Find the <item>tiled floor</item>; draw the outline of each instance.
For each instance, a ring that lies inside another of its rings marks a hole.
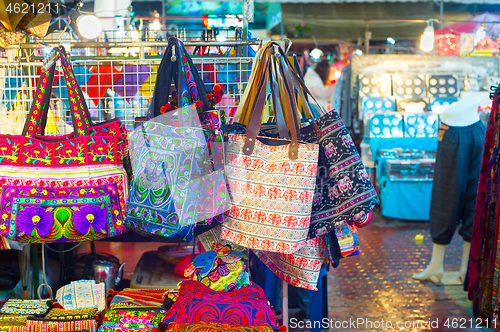
[[[375,212],[369,225],[359,231],[362,254],[344,259],[338,269],[331,269],[328,276],[329,312],[331,331],[477,331],[476,324],[471,315],[471,305],[462,286],[437,286],[431,282],[420,282],[412,279],[411,275],[424,269],[432,253],[432,243],[429,233],[429,224],[425,222],[387,221]],[[97,249],[111,252],[127,264],[125,268],[125,278],[131,277],[136,264],[144,251],[156,250],[162,244],[148,243],[96,243]],[[445,271],[459,270],[462,252],[462,239],[457,233],[446,251]],[[414,239],[417,234],[424,234],[424,241],[418,245]],[[403,324],[398,326],[398,322],[407,323],[406,328]],[[293,332],[303,330],[294,328]],[[348,327],[342,329],[342,323]],[[460,325],[463,328],[452,328]],[[448,320],[449,326],[444,326]]]
[[[411,279],[413,274],[424,269],[432,254],[432,241],[429,234],[429,224],[424,222],[386,221],[376,213],[367,227],[358,231],[362,251],[361,255],[344,259],[340,267],[329,272],[329,317],[333,322],[363,319],[372,321],[372,325],[360,324],[358,330],[382,331],[382,318],[387,330],[422,331],[477,331],[476,323],[471,314],[471,304],[467,299],[467,295],[462,286],[438,286],[431,282],[421,282]],[[460,267],[463,239],[457,234],[446,250],[445,271],[457,271]],[[418,245],[414,239],[417,234],[425,235],[424,241]],[[337,331],[356,331],[352,324],[348,329],[336,328],[330,329]],[[397,321],[407,323],[407,327],[398,328]],[[422,328],[410,327],[410,323],[421,324]],[[432,323],[432,329],[429,325],[429,319]],[[447,319],[450,326],[445,326]],[[433,328],[438,324],[439,328]]]

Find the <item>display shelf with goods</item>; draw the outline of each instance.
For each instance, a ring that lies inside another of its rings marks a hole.
[[[441,114],[451,105],[460,101],[475,98],[479,100],[479,112],[487,108],[489,92],[482,88],[494,77],[498,75],[498,63],[494,57],[482,57],[481,60],[459,56],[379,55],[353,56],[352,64],[353,72],[351,83],[353,87],[352,98],[358,100],[359,118],[364,122],[364,145],[369,144],[373,160],[377,168],[377,181],[382,203],[382,215],[389,218],[412,220],[429,220],[429,211],[433,177],[433,167],[437,146]]]
[[[15,241],[34,242],[78,241],[109,238],[111,247],[122,241],[169,242],[185,242],[194,236],[203,246],[192,245],[192,252],[174,258],[171,251],[160,248],[144,254],[135,267],[130,289],[123,293],[107,292],[109,312],[102,309],[103,292],[123,286],[123,256],[118,259],[92,250],[88,255],[80,244],[66,246],[42,245],[43,286],[52,285],[59,304],[50,304],[46,314],[38,320],[23,316],[21,321],[0,315],[2,328],[17,331],[58,326],[73,329],[78,325],[94,331],[102,323],[87,318],[96,313],[60,311],[73,306],[69,303],[89,302],[89,306],[76,305],[75,310],[97,307],[104,315],[103,329],[132,328],[159,330],[182,328],[173,325],[187,323],[220,323],[260,330],[283,329],[271,313],[261,288],[249,284],[248,269],[249,248],[238,253],[239,244],[250,248],[259,263],[256,271],[269,271],[266,278],[255,278],[276,306],[277,286],[281,280],[281,311],[284,326],[288,324],[288,284],[307,290],[314,306],[322,305],[322,310],[310,310],[310,321],[321,321],[327,316],[326,271],[329,262],[338,265],[339,259],[360,253],[355,226],[364,227],[368,221],[370,211],[379,201],[346,129],[335,111],[324,113],[318,120],[310,117],[308,90],[301,79],[293,57],[288,58],[278,43],[265,43],[260,50],[262,57],[241,57],[231,51],[235,44],[205,43],[193,46],[222,48],[229,56],[200,55],[191,57],[181,41],[171,38],[161,59],[122,59],[78,56],[77,45],[67,54],[63,47],[55,48],[44,62],[10,59],[0,64],[3,73],[0,92],[3,118],[0,129],[6,141],[19,138],[46,144],[69,144],[90,131],[89,144],[113,134],[122,144],[114,144],[111,152],[130,154],[133,173],[125,177],[127,167],[119,158],[117,171],[124,180],[116,185],[114,177],[70,179],[85,168],[68,160],[66,179],[60,178],[58,169],[45,174],[54,164],[39,164],[41,177],[33,173],[33,179],[26,182],[29,190],[18,193],[28,195],[19,211],[3,210],[1,228],[3,249],[14,248]],[[199,174],[210,175],[217,173],[209,165],[217,168],[221,155],[216,149],[223,144],[221,125],[223,118],[231,131],[223,166],[229,181],[218,188],[207,190],[220,195],[194,207],[188,227],[183,226],[190,218],[176,218],[160,205],[171,199],[177,213],[178,206],[190,203],[199,193],[187,195],[187,199],[174,198],[168,189],[176,183],[168,180],[171,172],[193,172],[190,188],[198,188]],[[233,319],[200,320],[193,312],[172,316],[168,300],[193,301],[204,308],[195,311],[202,315],[212,311],[207,297],[224,295],[233,301],[240,311]],[[293,152],[262,143],[274,140],[274,130],[287,137],[279,111],[299,113],[296,105],[302,105],[308,117],[290,128],[293,141],[298,131],[308,143],[299,143],[297,161]],[[235,205],[226,213],[222,229],[217,227],[222,220],[223,209],[199,220],[192,219],[216,203],[223,203],[220,187],[227,188],[232,195],[267,198],[267,205],[240,208]],[[344,168],[351,175],[333,179],[335,186],[321,197],[315,192],[317,176],[319,148],[327,152],[324,167]],[[265,123],[259,139],[252,157],[233,158],[241,149],[233,150],[245,136],[245,115]],[[274,174],[262,183],[236,184],[240,166],[256,172],[267,163],[272,166],[267,172]],[[75,264],[62,281],[52,269],[68,267],[63,264],[46,264],[48,251],[56,251]],[[188,158],[190,151],[198,151],[191,167],[178,168],[167,158]],[[254,237],[243,240],[252,223],[276,232],[272,242],[259,230],[252,230]],[[169,172],[151,173],[155,154],[167,159],[161,163]],[[342,192],[351,187],[362,194],[362,198],[332,195],[334,189]],[[75,197],[61,200],[57,208],[47,205],[48,196],[67,196],[70,191]],[[100,201],[90,207],[84,205],[92,196],[117,202],[112,209]],[[186,267],[197,284],[182,282],[179,294],[172,290],[185,275]],[[157,144],[168,133],[174,135],[170,144],[182,144],[185,150]],[[280,151],[284,160],[267,160],[266,149]],[[277,188],[284,179],[297,182],[294,191]],[[160,288],[163,303],[150,310],[141,310],[158,300],[154,289]],[[282,96],[279,84],[287,85],[298,93]],[[200,118],[201,127],[183,123],[185,114],[190,119]],[[345,165],[339,161],[340,154],[352,156],[353,163]],[[301,215],[285,209],[291,203],[302,207]],[[25,152],[40,159],[44,149],[36,148]],[[266,312],[266,322],[252,307],[253,303]],[[128,304],[111,308],[112,297]],[[254,90],[262,79],[271,89]],[[68,145],[64,151],[54,150],[56,156],[76,150]],[[73,295],[84,283],[87,295]],[[179,115],[163,123],[169,110]],[[107,159],[91,159],[97,164],[110,165]],[[293,101],[288,109],[279,105],[288,98]],[[352,209],[340,208],[354,200],[358,204]],[[101,132],[96,128],[107,128],[117,123],[119,128]],[[200,135],[178,136],[183,129]],[[217,117],[208,117],[214,105],[219,112]],[[336,249],[327,261],[327,246]],[[268,211],[270,204],[282,202],[281,206]],[[9,216],[20,219],[19,224],[8,222]],[[142,210],[155,211],[151,215],[137,214]],[[78,249],[82,255],[74,257],[69,253]],[[197,150],[188,149],[187,144],[198,144]],[[322,215],[321,211],[335,213],[329,218]],[[128,144],[121,133],[128,129]],[[279,232],[279,225],[294,232]],[[7,165],[4,161],[2,167],[19,167],[16,163]],[[122,184],[129,181],[132,185],[128,191]],[[339,129],[335,132],[327,130],[330,125]],[[12,180],[6,175],[2,186]],[[61,188],[71,183],[76,189]],[[11,301],[7,306],[24,306]],[[251,103],[258,96],[258,108]],[[142,195],[142,185],[150,194]],[[201,144],[200,136],[207,139],[205,145]],[[318,217],[310,222],[312,212]],[[338,134],[343,144],[337,145]],[[57,292],[57,283],[64,289]],[[322,143],[317,143],[322,131]],[[308,184],[300,182],[309,177]],[[28,131],[22,130],[28,122]]]

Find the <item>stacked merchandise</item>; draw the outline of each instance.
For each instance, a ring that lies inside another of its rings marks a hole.
[[[58,302],[43,300],[27,300],[9,299],[1,303],[0,312],[0,331],[19,332],[60,331],[87,331],[91,332],[96,331],[97,323],[95,318],[98,313],[105,309],[105,295],[103,283],[97,284],[92,280],[81,280],[65,286],[58,290],[57,295]]]
[[[477,194],[467,278],[465,284],[468,291],[468,296],[473,304],[473,314],[484,325],[496,331],[500,331],[500,327],[496,323],[500,318],[499,282],[500,266],[498,240],[499,240],[498,227],[500,216],[498,200],[499,166],[500,126],[499,107],[500,87],[492,94],[493,100],[489,124],[486,134]]]
[[[136,289],[126,289],[117,293],[110,290],[108,294],[109,310],[106,311],[99,331],[138,331],[151,330],[156,327],[164,318],[166,311],[163,307],[164,303],[163,296],[171,290],[167,289],[147,290],[147,291]]]
[[[29,316],[38,314],[39,315],[45,313],[48,309],[47,301],[39,300],[33,300],[11,299],[8,298],[0,303],[0,331],[9,331],[10,328],[14,328],[25,327]]]
[[[237,122],[225,129],[224,113],[213,109],[223,96],[221,86],[208,93],[181,41],[171,37],[159,68],[151,105],[146,119],[142,119],[130,135],[130,145],[119,119],[93,125],[64,48],[55,48],[53,61],[46,65],[22,136],[0,135],[0,183],[2,196],[0,235],[19,242],[56,242],[97,240],[121,234],[127,230],[158,237],[189,241],[202,226],[212,230],[200,236],[207,251],[194,258],[183,274],[190,280],[180,283],[178,291],[157,290],[145,291],[129,289],[116,294],[103,315],[100,330],[129,331],[152,329],[175,331],[194,331],[207,330],[264,331],[280,329],[278,322],[261,289],[251,282],[247,269],[247,253],[250,248],[281,280],[301,288],[316,290],[321,267],[327,258],[337,267],[341,258],[360,253],[356,228],[365,226],[378,199],[351,138],[336,111],[313,112],[308,99],[315,101],[302,80],[294,59],[288,58],[276,42],[268,42],[256,54],[250,80],[237,111]],[[73,116],[74,133],[63,137],[49,138],[44,135],[49,98],[57,58],[63,63]],[[101,286],[88,284],[95,299],[91,307],[82,308],[78,303],[89,296],[77,292],[81,284],[73,283],[57,293],[65,310],[103,310]],[[261,127],[265,107],[276,120]],[[54,311],[36,320],[62,318],[63,313]],[[273,106],[268,110],[266,104],[269,87]],[[130,151],[130,169],[123,166],[128,157]],[[65,298],[74,294],[73,303]],[[81,317],[91,317],[89,311]]]

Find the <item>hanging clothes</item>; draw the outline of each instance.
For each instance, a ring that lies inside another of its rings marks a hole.
[[[498,192],[500,156],[499,152],[500,142],[500,122],[498,98],[500,94],[500,89],[496,90],[494,97],[489,126],[486,135],[478,187],[471,243],[471,248],[466,286],[469,298],[473,304],[473,315],[485,322],[500,318],[499,311],[499,301],[500,255],[498,244],[498,224],[500,217],[500,213],[498,205]],[[500,331],[500,327],[490,326],[495,331]]]

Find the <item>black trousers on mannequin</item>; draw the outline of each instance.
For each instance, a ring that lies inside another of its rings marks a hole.
[[[471,241],[477,190],[486,130],[482,122],[479,121],[471,125],[463,127],[456,127],[448,126],[442,123],[439,129],[439,140],[436,158],[435,170],[430,210],[430,223],[431,235],[434,243],[444,245],[449,244],[459,224],[462,223],[459,233],[465,241]]]

